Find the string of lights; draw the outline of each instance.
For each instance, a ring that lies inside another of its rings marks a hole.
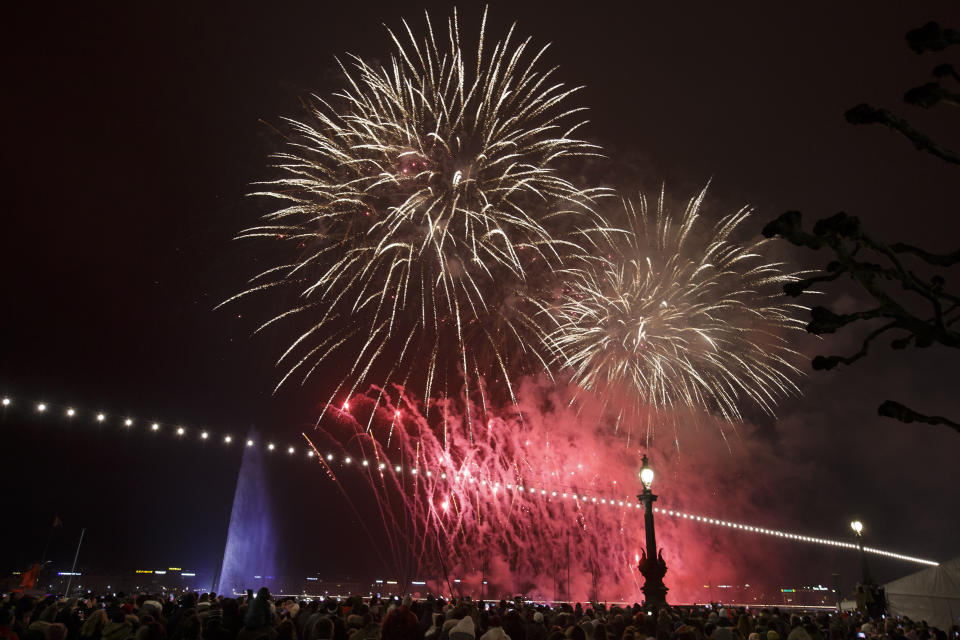
[[[522,482],[502,484],[475,477],[466,470],[458,471],[441,467],[426,470],[419,465],[411,466],[391,463],[382,459],[372,463],[367,459],[355,459],[348,455],[337,456],[327,452],[323,457],[327,467],[337,464],[342,468],[368,468],[375,465],[382,473],[392,467],[395,474],[423,475],[435,482],[464,482],[478,485],[481,490],[488,490],[493,497],[509,493],[516,497],[522,495],[528,498],[554,500],[571,500],[581,508],[591,506],[630,509],[642,509],[642,504],[630,498],[612,497],[560,487],[530,486]],[[654,507],[654,512],[680,520],[768,536],[801,543],[816,544],[852,550],[859,549],[856,543],[775,529],[661,507]],[[183,425],[146,421],[145,428],[151,432],[169,432],[179,438],[194,437],[205,442],[215,436],[208,429],[189,429]],[[290,456],[300,454],[311,459],[318,455],[313,446],[299,447],[291,445],[279,445],[271,441],[258,442],[248,438],[243,445],[249,447],[262,446],[268,452],[283,450]],[[81,418],[81,411],[71,406],[54,404],[43,401],[32,403],[35,414],[59,415],[68,420]],[[133,429],[141,424],[131,416],[118,417],[105,412],[82,412],[98,424],[118,424],[125,429]],[[864,546],[865,552],[903,561],[930,566],[939,566],[938,562],[882,549]],[[4,413],[16,407],[12,398],[4,396],[0,401]],[[231,445],[235,439],[229,434],[215,434],[224,445]],[[441,497],[439,507],[446,510],[450,505]],[[349,410],[349,405],[344,405],[344,411]]]

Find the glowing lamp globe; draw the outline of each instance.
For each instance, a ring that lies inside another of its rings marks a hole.
[[[850,523],[850,525],[855,534],[859,536],[862,532],[864,527],[862,522],[858,520],[855,520]]]
[[[649,489],[654,479],[654,471],[648,466],[646,457],[644,455],[642,460],[643,464],[639,474],[642,483],[645,489]]]

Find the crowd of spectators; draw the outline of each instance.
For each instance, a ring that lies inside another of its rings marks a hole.
[[[266,587],[241,597],[188,593],[178,599],[145,594],[82,598],[9,594],[0,603],[0,640],[859,640],[956,640],[960,635],[960,627],[940,631],[923,622],[889,616],[874,620],[855,612],[818,611],[787,613],[775,608],[750,609],[718,605],[667,607],[654,611],[635,606],[537,604],[515,601],[479,602],[463,599],[362,598],[358,595],[342,601],[272,597]]]

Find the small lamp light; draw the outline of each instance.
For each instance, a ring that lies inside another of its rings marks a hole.
[[[648,460],[646,454],[642,458],[642,466],[639,475],[641,481],[645,489],[649,490],[654,478],[654,472],[648,465]]]

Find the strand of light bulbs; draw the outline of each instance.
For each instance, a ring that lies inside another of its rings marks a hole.
[[[741,523],[654,506],[654,512],[682,520],[774,537],[797,542],[810,543],[847,549],[857,549],[858,545],[852,542],[835,540]],[[582,507],[592,505],[640,509],[643,505],[629,498],[625,499],[610,498],[578,493],[573,490],[538,487],[527,487],[522,484],[506,483],[505,489],[519,495],[546,498],[572,499]],[[876,548],[864,546],[865,552],[904,561],[931,566],[939,566],[938,562]],[[36,413],[47,413],[59,407],[66,418],[73,418],[77,416],[76,408],[55,406],[45,402],[35,403]],[[495,497],[502,487],[499,482],[489,483],[485,480],[476,481],[474,476],[465,471],[461,473],[452,472],[455,481],[462,475],[471,484],[477,483],[482,487],[489,486]],[[99,412],[91,415],[97,423],[107,422],[107,414]],[[13,399],[3,396],[0,403],[4,409],[13,406]],[[334,454],[329,453],[322,457],[328,465],[338,460]],[[150,426],[150,431],[159,432],[165,425],[154,421]],[[176,426],[175,430],[176,436],[185,436],[187,429],[182,426]],[[351,466],[354,461],[350,456],[345,456],[340,460],[344,466]],[[134,426],[134,420],[128,417],[123,419],[123,426],[128,428]],[[207,441],[211,435],[205,430],[199,430],[199,438]],[[378,470],[383,471],[390,467],[389,463],[381,461],[377,464]],[[278,448],[273,442],[266,442],[266,451],[271,452]],[[297,448],[289,445],[286,449],[287,455],[295,455]],[[316,455],[313,448],[307,447],[306,456],[311,459]],[[449,474],[439,469],[439,480],[446,480]],[[257,442],[248,438],[244,444],[248,447],[254,447]],[[402,465],[393,465],[394,473],[403,473]],[[222,441],[226,444],[232,443],[231,435],[224,435]],[[359,462],[362,467],[371,467],[369,460],[363,459]],[[434,475],[433,470],[426,470],[422,475],[430,478]],[[412,467],[410,475],[418,475],[419,467]]]
[[[79,415],[78,410],[71,406],[52,405],[46,402],[39,402],[34,405],[35,412],[42,414],[49,414],[58,409],[62,410],[62,416],[71,419]],[[187,434],[188,429],[183,426],[168,425],[160,422],[151,422],[148,429],[153,432],[159,432],[165,427],[172,428],[176,436],[183,436]],[[103,412],[92,413],[92,419],[100,424],[108,421],[108,415]],[[13,400],[9,397],[2,397],[0,404],[5,410],[13,406]],[[135,422],[133,418],[127,417],[122,419],[121,424],[126,428],[134,427]],[[200,439],[208,440],[212,434],[206,430],[197,430]],[[232,435],[224,435],[222,439],[225,444],[230,444],[233,440]],[[248,441],[249,446],[253,445],[253,441]]]

